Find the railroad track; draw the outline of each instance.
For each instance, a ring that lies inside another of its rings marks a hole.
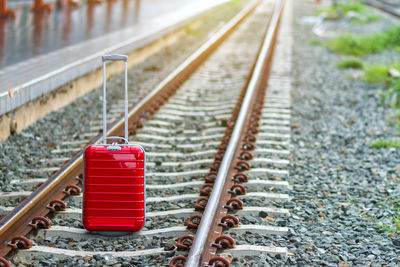
[[[24,264],[53,264],[76,265],[91,264],[160,265],[168,263],[179,266],[187,259],[188,265],[209,262],[223,266],[233,260],[232,264],[250,260],[245,257],[266,254],[277,255],[273,260],[287,256],[288,250],[278,244],[285,242],[280,236],[286,234],[285,218],[289,213],[284,204],[290,199],[290,186],[284,180],[287,175],[290,133],[290,79],[286,73],[290,67],[286,64],[273,67],[267,93],[268,74],[271,70],[272,54],[280,16],[285,1],[264,1],[258,7],[254,1],[248,6],[170,75],[136,106],[130,112],[129,119],[131,139],[143,145],[148,152],[147,195],[147,215],[145,228],[141,232],[124,236],[107,237],[86,232],[81,224],[81,206],[82,198],[76,185],[80,186],[82,167],[82,153],[77,154],[73,159],[59,157],[54,162],[68,161],[61,170],[53,169],[57,172],[0,221],[1,252],[8,255],[13,262]],[[203,226],[213,199],[221,200],[214,196],[219,183],[224,188],[224,207],[218,217],[211,218],[212,230]],[[211,247],[203,248],[211,242],[195,243],[202,239],[202,229],[207,229],[205,233],[226,230],[211,238],[216,243]],[[109,135],[120,135],[123,130],[123,120],[119,119],[109,130]],[[82,146],[84,142],[65,142],[65,146]],[[288,57],[278,44],[277,53],[279,57]],[[217,249],[228,248],[221,257],[216,257]],[[202,210],[208,201],[207,207],[200,222]],[[231,248],[232,238],[236,238],[236,246]],[[118,106],[111,114],[119,116]],[[96,143],[102,139],[98,136],[91,142]],[[205,250],[212,253],[200,257]],[[233,183],[223,185],[222,179]],[[51,212],[47,218],[38,217]],[[244,149],[236,151],[232,146]],[[99,125],[90,125],[95,130]],[[43,227],[49,229],[30,230]],[[247,132],[245,136],[236,133]]]
[[[379,9],[389,14],[393,15],[397,17],[400,17],[400,12],[398,9],[400,6],[398,2],[393,1],[389,1],[367,0],[363,0],[364,3]]]

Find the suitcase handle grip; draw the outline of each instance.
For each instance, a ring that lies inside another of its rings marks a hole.
[[[107,113],[106,108],[107,110],[106,95],[106,63],[110,61],[124,61],[125,69],[124,73],[125,79],[124,85],[125,89],[125,97],[124,104],[125,116],[124,114],[125,122],[125,140],[127,144],[128,142],[128,91],[127,64],[128,56],[124,55],[119,55],[115,54],[113,55],[106,55],[102,56],[103,68],[103,143],[105,144],[107,143],[107,139],[106,135],[107,131]]]
[[[124,144],[129,144],[128,140],[125,138],[118,136],[113,136],[109,137],[106,137],[106,140],[122,140],[126,143]]]
[[[102,60],[103,62],[116,61],[122,61],[127,62],[128,58],[128,56],[124,55],[113,54],[111,55],[106,55],[102,56]]]

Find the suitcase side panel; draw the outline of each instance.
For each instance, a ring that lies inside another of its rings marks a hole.
[[[86,229],[90,231],[137,231],[141,229],[145,222],[145,155],[142,147],[134,145],[121,145],[121,151],[107,151],[107,145],[96,145],[88,147],[85,151],[84,160],[84,185],[83,208],[83,223]]]

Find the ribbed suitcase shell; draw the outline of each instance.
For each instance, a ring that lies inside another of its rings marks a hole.
[[[145,220],[145,154],[143,148],[138,145],[118,145],[122,149],[119,151],[113,151],[107,150],[108,145],[94,145],[86,148],[84,158],[84,183],[83,206],[83,223],[85,228],[90,231],[102,231],[133,232],[138,231],[144,226]]]

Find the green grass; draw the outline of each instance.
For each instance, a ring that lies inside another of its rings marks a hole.
[[[314,46],[324,46],[325,43],[321,40],[313,40],[309,42],[311,43],[310,44]]]
[[[377,34],[365,36],[354,36],[350,34],[331,39],[327,44],[328,48],[337,53],[348,55],[359,56],[376,53],[378,53],[384,50],[386,46],[385,42],[381,35],[382,34]]]
[[[349,12],[351,11],[359,13],[361,13],[365,12],[366,8],[366,6],[360,2],[352,1],[353,2],[343,3],[339,3],[335,6],[331,5],[333,6],[327,8],[323,8],[316,11],[319,13],[326,13],[329,15],[334,15],[338,13],[340,11],[345,15]]]
[[[383,97],[384,104],[385,103],[394,108],[399,109],[400,107],[400,79],[398,78],[392,78],[387,81],[388,86],[384,92]],[[400,132],[400,125],[397,126]],[[397,119],[398,123],[400,120],[398,119]]]
[[[389,233],[400,233],[400,207],[398,208],[397,209],[396,213],[392,218],[392,225],[387,225],[383,223],[381,223],[381,228],[385,231]]]
[[[400,26],[396,26],[398,27],[393,27],[383,32],[364,36],[355,36],[350,34],[331,39],[326,46],[333,51],[342,54],[350,55],[359,56],[377,53],[381,52],[388,49],[400,49]]]
[[[186,34],[193,35],[199,34],[198,33],[198,29],[192,26],[189,25],[185,27],[185,30]]]
[[[371,148],[396,148],[396,149],[400,148],[400,140],[392,140],[381,139],[373,141],[370,145]]]
[[[327,8],[323,8],[316,11],[319,14],[324,13],[328,14],[326,19],[339,19],[343,16],[350,12],[355,12],[361,15],[360,17],[354,18],[350,21],[358,24],[363,24],[375,21],[380,20],[381,16],[370,14],[370,8],[366,7],[363,3],[357,1],[353,1],[345,3],[339,3],[335,6],[331,6]]]
[[[373,83],[377,83],[384,82],[388,79],[390,66],[382,65],[371,65],[373,66],[369,66],[365,67],[364,72],[364,79],[366,82]]]
[[[340,60],[337,66],[339,67],[337,68],[346,68],[359,69],[363,69],[363,62],[360,60],[356,58],[347,58],[349,59],[344,59]]]

